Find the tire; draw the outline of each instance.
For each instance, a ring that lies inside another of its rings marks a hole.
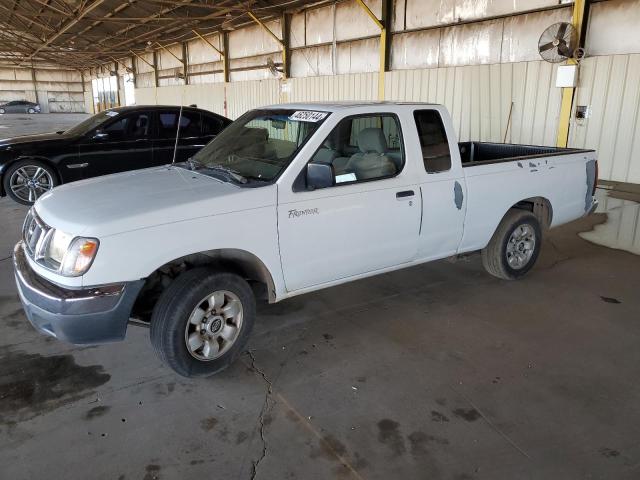
[[[32,205],[39,197],[59,184],[58,178],[56,173],[51,166],[35,160],[22,160],[11,165],[7,170],[3,178],[3,187],[7,195],[17,202],[24,205]]]
[[[35,109],[31,108],[30,107],[27,111],[28,114],[35,114]]]
[[[0,108],[0,114],[5,114],[6,112],[4,108]]]
[[[515,209],[511,209],[502,220],[492,237],[489,243],[482,251],[482,257],[484,268],[493,276],[506,280],[513,280],[523,277],[534,265],[538,257],[541,248],[542,240],[541,228],[538,219],[530,211]]]
[[[248,339],[255,320],[255,299],[249,284],[241,277],[233,273],[217,272],[209,268],[196,268],[182,274],[174,280],[163,293],[157,303],[152,314],[150,329],[150,339],[153,347],[160,360],[180,375],[186,377],[200,377],[213,375],[227,368],[240,354]],[[231,312],[238,311],[237,301],[241,302],[238,316],[227,315],[224,311]],[[206,312],[211,306],[211,302],[222,307],[222,311],[217,309]],[[234,339],[228,346],[225,339],[234,335]],[[192,321],[199,318],[201,323],[196,326]],[[236,333],[223,335],[223,331],[233,332],[233,326]],[[218,353],[215,352],[214,344],[218,345]],[[199,340],[204,343],[196,349]],[[219,298],[223,291],[222,304]]]

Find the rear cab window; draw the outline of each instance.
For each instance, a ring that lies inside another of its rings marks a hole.
[[[451,169],[451,161],[450,150],[442,118],[437,110],[415,110],[414,115],[420,143],[425,171],[430,174],[448,171]]]

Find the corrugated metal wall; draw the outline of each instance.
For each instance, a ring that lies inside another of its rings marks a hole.
[[[506,132],[507,141],[535,144],[554,144],[560,105],[560,91],[555,86],[555,66],[542,61],[517,63],[396,71],[387,73],[385,81],[385,99],[390,100],[441,103],[448,107],[461,140],[478,139],[485,141],[503,141]],[[236,82],[224,86],[220,84],[196,85],[138,89],[136,95],[138,103],[166,104],[180,104],[184,94],[184,104],[193,103],[223,114],[226,91],[227,116],[234,119],[250,108],[284,102],[367,100],[377,100],[378,76],[375,72],[344,75],[294,78],[287,81],[271,80]],[[510,121],[508,116],[513,102]]]
[[[576,92],[576,106],[581,105],[588,106],[590,110],[589,118],[582,120],[573,119],[570,133],[570,146],[592,148],[598,151],[600,178],[609,180],[634,183],[640,183],[640,123],[639,118],[640,90],[640,54],[591,57],[581,62],[579,87]]]

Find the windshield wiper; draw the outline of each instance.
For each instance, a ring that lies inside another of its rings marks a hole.
[[[244,184],[248,182],[247,178],[246,178],[236,171],[226,167],[219,165],[208,165],[201,162],[192,158],[188,158],[186,162],[188,163],[191,170],[210,170],[222,172],[234,180],[240,183]]]

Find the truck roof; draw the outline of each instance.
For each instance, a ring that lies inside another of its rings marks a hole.
[[[313,102],[276,104],[263,107],[261,108],[278,109],[316,110],[333,112],[334,111],[367,106],[384,105],[396,105],[419,106],[423,106],[428,105],[433,106],[438,104],[423,102],[405,102],[383,101],[341,101],[337,102]]]

